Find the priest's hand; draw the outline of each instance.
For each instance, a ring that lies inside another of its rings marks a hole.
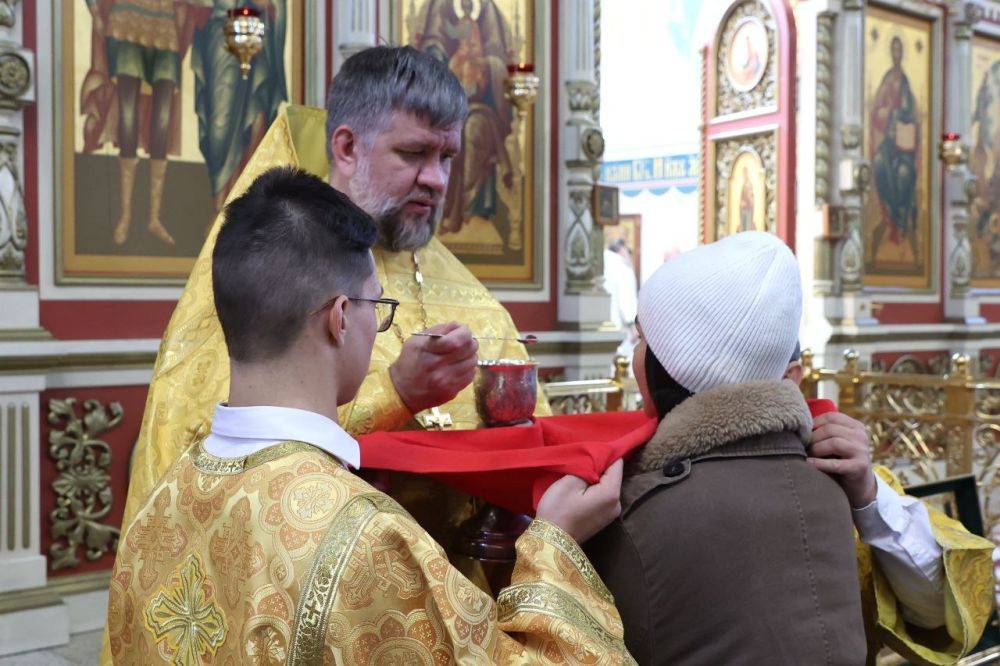
[[[451,400],[472,381],[476,369],[478,344],[468,327],[455,322],[429,327],[424,333],[440,334],[442,337],[411,336],[404,341],[399,357],[390,367],[389,373],[397,392],[408,409],[415,414],[426,409],[443,404]]]
[[[842,487],[853,509],[860,509],[875,501],[877,493],[877,484],[871,461],[869,436],[863,424],[845,414],[834,412],[821,415],[815,420],[808,461],[819,470],[831,475]]]
[[[541,498],[537,506],[536,517],[556,525],[573,537],[578,543],[582,543],[604,528],[621,514],[620,492],[622,480],[623,462],[619,459],[608,468],[596,484],[589,486],[584,480],[572,475],[566,475],[551,485]]]

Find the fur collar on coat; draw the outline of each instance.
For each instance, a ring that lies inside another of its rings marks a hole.
[[[668,461],[698,456],[742,440],[777,432],[795,433],[804,445],[809,444],[812,428],[812,419],[803,395],[794,382],[787,380],[775,381],[763,381],[721,386],[690,397],[668,413],[660,423],[652,438],[637,454],[631,465],[633,472],[639,473],[661,468]]]

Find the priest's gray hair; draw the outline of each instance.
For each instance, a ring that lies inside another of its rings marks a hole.
[[[401,111],[415,115],[426,121],[434,129],[450,128],[464,122],[468,112],[468,103],[464,89],[445,63],[429,54],[408,46],[398,47],[376,46],[359,52],[347,59],[331,82],[326,105],[327,115],[327,149],[329,157],[333,134],[338,127],[346,125],[363,141],[370,142],[377,133],[387,128],[393,112]]]

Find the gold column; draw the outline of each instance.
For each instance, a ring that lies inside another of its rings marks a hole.
[[[861,379],[858,365],[859,355],[856,350],[847,350],[844,354],[845,363],[844,368],[836,377],[839,391],[838,400],[839,411],[855,417],[858,394],[858,389]]]
[[[951,372],[945,377],[944,396],[945,413],[944,420],[947,431],[947,476],[970,473],[972,469],[972,457],[975,401],[975,387],[969,385],[973,380],[969,356],[962,354],[953,354],[951,361]]]

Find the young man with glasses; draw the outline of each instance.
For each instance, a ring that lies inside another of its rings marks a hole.
[[[611,598],[577,545],[618,516],[622,462],[616,463],[594,487],[572,476],[552,484],[538,505],[537,517],[518,542],[518,567],[510,587],[495,601],[450,565],[442,549],[401,507],[351,473],[361,465],[358,443],[338,424],[337,407],[353,399],[366,375],[376,334],[391,327],[396,300],[383,298],[371,251],[377,233],[371,218],[321,179],[284,166],[264,173],[229,207],[213,253],[213,294],[231,362],[229,401],[217,406],[209,435],[195,439],[155,486],[124,533],[112,575],[108,628],[111,660],[129,663],[385,663],[632,663],[622,641],[621,622]]]

